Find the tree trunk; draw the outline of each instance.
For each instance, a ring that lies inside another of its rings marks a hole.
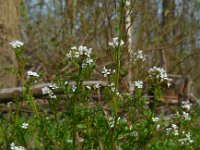
[[[125,61],[125,66],[129,67],[128,68],[128,75],[126,77],[126,81],[128,81],[129,92],[131,93],[132,91],[131,92],[132,78],[132,66],[130,62],[130,58],[133,54],[132,43],[132,33],[131,18],[131,13],[130,11],[132,10],[128,9],[129,7],[130,9],[130,5],[126,5],[127,9],[126,7],[125,13],[125,30],[127,34],[126,36],[127,36],[126,40],[126,44],[128,51],[127,56],[128,56],[126,60]],[[125,1],[128,3],[130,3],[130,1]]]
[[[70,24],[71,34],[74,38],[75,36],[75,26],[76,14],[77,0],[66,0],[66,10],[67,8],[66,14],[67,12],[70,19]]]
[[[164,45],[165,46],[170,43],[169,42],[168,37],[169,37],[171,32],[173,35],[173,31],[170,30],[170,23],[172,19],[173,21],[174,16],[175,4],[174,0],[163,0],[162,5],[162,21],[161,26],[163,33],[162,38],[162,42]],[[167,50],[165,49],[160,49],[159,53],[160,61],[160,66],[166,69],[167,69],[168,64],[167,63]]]
[[[16,59],[14,53],[11,49],[9,42],[13,40],[18,39],[19,35],[19,8],[19,1],[17,0],[0,0],[0,82],[6,87],[12,87],[16,86],[17,82],[16,75],[7,71],[6,68],[11,67],[16,67],[17,65]]]

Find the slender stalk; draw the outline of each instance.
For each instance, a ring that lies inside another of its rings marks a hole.
[[[23,60],[20,55],[16,54],[17,58],[18,66],[18,70],[17,75],[19,79],[22,83],[24,85],[25,83],[24,71],[25,72],[24,70],[25,66]],[[14,121],[15,127],[13,135],[15,138],[16,133],[17,121],[19,116],[19,112],[21,108],[21,106],[23,102],[24,101],[19,101],[17,98],[17,106],[15,118],[15,123]],[[23,94],[24,96],[24,93]]]
[[[25,97],[28,97],[28,99],[31,103],[32,108],[34,113],[36,117],[39,117],[39,115],[35,100],[33,96],[32,90],[31,87],[32,89],[31,85],[25,85],[25,89],[26,87],[25,91],[24,95],[25,93]]]
[[[0,129],[1,129],[3,134],[4,140],[6,144],[7,149],[9,149],[9,145],[7,135],[4,129],[3,128],[1,122],[0,125]]]
[[[122,34],[123,18],[123,9],[124,5],[125,4],[121,3],[120,14],[120,18],[119,29],[120,33],[119,31],[118,46],[116,47],[115,56],[116,65],[115,68],[116,72],[115,73],[115,94],[118,90],[119,84],[119,79],[120,65],[121,53],[121,49],[120,45],[122,38]],[[118,104],[116,94],[113,99],[114,111],[114,115],[117,116],[118,106]]]
[[[116,93],[118,91],[119,83],[120,64],[121,52],[121,47],[122,33],[123,21],[123,17],[124,7],[123,0],[121,0],[120,3],[121,3],[120,6],[120,18],[119,29],[120,33],[119,31],[118,45],[116,49],[115,56],[116,62],[115,71],[116,69],[115,78],[115,94],[113,98],[113,102],[114,116],[115,117],[114,122],[114,126],[112,131],[111,138],[112,150],[116,149],[115,148],[115,141],[114,134],[116,129],[118,118],[118,104],[119,106]]]
[[[32,96],[31,98],[31,102],[34,113],[36,116],[37,117],[39,117],[38,109],[37,108],[35,100]]]
[[[14,128],[15,126],[13,136],[14,138],[16,136],[16,132],[17,122],[19,115],[20,105],[21,107],[20,103],[21,102],[17,103],[17,108],[14,122]]]
[[[76,111],[75,98],[74,101],[72,105],[73,109],[72,116],[73,122],[72,126],[73,125],[72,129],[73,143],[73,150],[77,149],[76,148],[76,123],[75,118],[76,120],[75,115]]]
[[[72,118],[73,122],[72,125],[73,125],[72,129],[73,143],[73,150],[77,149],[76,148],[76,103],[78,96],[80,87],[81,87],[82,82],[80,78],[81,78],[80,75],[81,77],[82,70],[81,63],[79,66],[79,72],[78,76],[79,76],[77,81],[76,82],[77,88],[75,92],[74,98],[71,100],[73,100],[72,103]]]

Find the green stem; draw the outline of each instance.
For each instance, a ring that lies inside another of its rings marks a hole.
[[[17,75],[19,79],[22,83],[24,86],[25,84],[25,79],[24,74],[25,70],[24,72],[25,65],[24,65],[22,60],[24,59],[20,59],[19,55],[17,58],[18,66],[18,71]],[[21,108],[21,106],[23,102],[23,99],[21,102],[19,99],[15,99],[17,100],[17,106],[15,118],[15,123],[14,121],[15,127],[13,135],[15,138],[16,133],[17,121],[19,116],[19,112]],[[22,93],[23,97],[24,99],[24,89]]]
[[[71,100],[73,100],[72,103],[72,110],[73,108],[72,113],[72,118],[73,122],[72,126],[73,125],[72,129],[73,143],[73,150],[77,149],[76,148],[76,123],[77,125],[76,120],[76,102],[78,97],[79,91],[80,88],[82,84],[81,78],[82,68],[80,63],[79,68],[79,73],[78,77],[79,76],[77,81],[76,82],[77,88],[75,92],[74,98]]]
[[[74,100],[72,108],[73,106],[73,113],[72,111],[73,114],[72,115],[73,119],[72,117],[73,121],[73,130],[72,128],[73,132],[72,130],[73,142],[73,150],[77,149],[76,148],[76,126],[75,115],[76,111],[75,98]]]
[[[34,113],[37,118],[39,117],[39,115],[38,110],[36,105],[35,100],[32,96],[31,98],[31,102]]]
[[[25,85],[26,89],[25,90],[25,96],[27,93],[27,97],[30,97],[28,99],[30,100],[31,104],[34,114],[38,119],[39,115],[35,100],[33,96],[32,89],[31,90],[32,86],[30,85]]]
[[[118,46],[116,48],[115,58],[116,60],[116,66],[115,71],[116,69],[115,78],[115,94],[113,98],[113,108],[115,120],[114,121],[114,126],[111,137],[112,147],[113,150],[115,149],[115,143],[114,134],[116,129],[118,117],[118,104],[116,92],[118,91],[119,84],[119,80],[120,66],[120,61],[121,53],[120,53],[121,51],[120,46],[122,38],[122,34],[123,20],[124,5],[121,0],[120,13],[120,18],[119,29],[120,31],[118,41]]]
[[[2,131],[3,135],[6,145],[7,149],[11,148],[9,146],[7,135],[0,122],[0,127]]]
[[[13,136],[14,138],[16,136],[17,122],[19,114],[20,107],[21,105],[20,104],[22,103],[18,102],[17,104],[17,108],[14,122],[14,128],[15,126]]]

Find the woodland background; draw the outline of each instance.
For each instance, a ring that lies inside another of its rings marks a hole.
[[[65,56],[71,46],[83,44],[93,48],[97,64],[95,71],[92,77],[95,81],[103,79],[101,73],[103,66],[114,66],[114,51],[107,45],[112,38],[119,35],[119,28],[123,28],[123,38],[125,45],[122,50],[121,67],[121,79],[125,81],[137,79],[139,74],[129,67],[128,61],[130,56],[129,49],[133,52],[140,49],[144,51],[147,61],[143,68],[148,68],[151,66],[159,66],[167,69],[169,74],[183,75],[191,77],[193,81],[193,91],[195,95],[200,96],[200,67],[199,63],[200,57],[200,0],[131,0],[130,5],[126,5],[120,12],[118,11],[119,1],[115,0],[0,0],[0,80],[4,87],[14,87],[20,85],[14,75],[5,70],[11,66],[17,66],[16,60],[9,44],[10,41],[18,39],[25,43],[25,53],[28,58],[30,63],[26,69],[36,71],[43,74],[43,82],[48,82],[52,80],[57,73],[62,74],[73,71],[73,67],[65,63]],[[124,18],[120,26],[119,14],[123,14]]]

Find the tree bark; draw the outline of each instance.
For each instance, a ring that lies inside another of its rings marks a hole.
[[[170,31],[169,26],[170,23],[174,16],[175,4],[174,0],[163,0],[162,5],[162,21],[161,26],[163,34],[162,37],[162,42],[164,45],[169,44],[169,42],[168,38],[170,34],[170,33],[174,33]],[[165,49],[160,49],[159,53],[160,61],[160,66],[166,69],[167,69],[168,64],[167,63],[167,50]]]
[[[9,42],[13,40],[18,39],[19,35],[19,1],[17,0],[0,0],[0,82],[6,87],[12,87],[16,86],[17,82],[17,80],[16,75],[7,71],[6,68],[13,67],[17,67],[17,64],[16,59],[14,53],[11,49]]]
[[[66,14],[67,12],[70,19],[70,24],[71,34],[74,38],[75,36],[75,26],[76,14],[77,0],[66,0],[66,10],[67,8]]]
[[[125,30],[127,34],[126,36],[127,36],[126,40],[126,44],[128,51],[127,56],[128,56],[125,62],[125,66],[129,67],[128,68],[128,73],[126,79],[126,81],[128,81],[129,92],[130,94],[132,92],[131,88],[132,82],[132,66],[130,62],[130,58],[133,54],[132,43],[132,33],[131,18],[131,13],[130,11],[132,10],[128,9],[129,7],[130,9],[130,5],[126,5],[127,9],[126,7],[125,13]],[[127,3],[129,2],[130,4],[130,1],[127,1]]]

